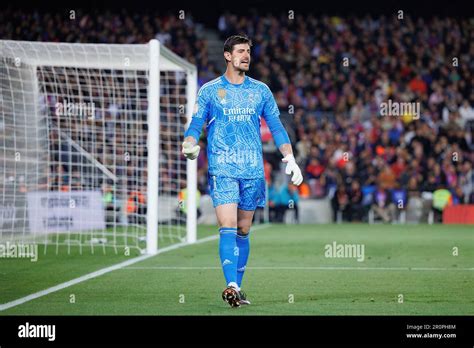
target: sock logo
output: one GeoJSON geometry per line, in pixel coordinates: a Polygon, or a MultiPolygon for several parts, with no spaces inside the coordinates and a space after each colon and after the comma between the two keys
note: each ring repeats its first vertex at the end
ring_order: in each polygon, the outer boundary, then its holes
{"type": "Polygon", "coordinates": [[[239,247],[235,247],[234,250],[234,256],[239,256],[239,247]]]}
{"type": "Polygon", "coordinates": [[[231,263],[233,262],[228,259],[225,259],[222,264],[222,266],[225,266],[229,264],[233,264],[231,263]]]}
{"type": "Polygon", "coordinates": [[[246,266],[244,266],[242,267],[237,269],[238,272],[245,272],[246,268],[246,266]]]}

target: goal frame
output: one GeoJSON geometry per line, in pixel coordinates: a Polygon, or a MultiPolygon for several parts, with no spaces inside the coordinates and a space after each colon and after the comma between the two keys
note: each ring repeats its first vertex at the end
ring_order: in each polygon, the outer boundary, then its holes
{"type": "MultiPolygon", "coordinates": [[[[34,68],[42,65],[55,66],[72,66],[82,68],[136,70],[148,70],[147,99],[148,103],[147,114],[147,147],[148,151],[147,166],[148,174],[147,179],[146,254],[157,254],[159,247],[159,216],[160,206],[159,183],[160,133],[160,71],[167,71],[182,72],[186,74],[186,127],[191,122],[192,114],[197,92],[197,67],[165,47],[155,38],[144,44],[116,44],[36,42],[0,40],[0,48],[5,50],[5,56],[10,57],[16,62],[25,63],[34,68]],[[86,55],[89,52],[99,58],[104,47],[112,59],[95,61],[93,57],[86,55]],[[42,57],[36,54],[44,46],[48,46],[48,56],[42,57]],[[138,53],[143,58],[137,59],[131,59],[125,52],[138,53]],[[73,49],[75,45],[81,46],[77,50],[73,49]],[[96,48],[102,46],[100,50],[96,48]]],[[[187,209],[186,220],[186,235],[184,243],[196,243],[197,233],[196,195],[197,185],[197,161],[186,160],[187,209]]],[[[36,86],[39,84],[36,74],[31,82],[36,86]]],[[[178,196],[175,203],[178,207],[178,196]]]]}
{"type": "MultiPolygon", "coordinates": [[[[156,253],[158,249],[158,233],[159,189],[158,185],[159,179],[159,160],[160,142],[159,138],[160,122],[160,98],[159,94],[160,86],[160,58],[163,56],[178,65],[184,65],[187,70],[186,76],[187,80],[186,97],[186,117],[187,121],[186,126],[190,123],[197,90],[197,70],[195,66],[189,63],[159,44],[159,41],[154,39],[149,42],[150,50],[149,85],[148,94],[148,167],[147,200],[148,204],[147,211],[147,253],[152,254],[156,253]],[[149,136],[156,133],[156,137],[149,136]]],[[[187,200],[186,205],[187,209],[186,220],[186,243],[195,243],[197,238],[196,189],[197,191],[197,161],[187,160],[186,171],[187,175],[186,179],[187,183],[187,200]]]]}

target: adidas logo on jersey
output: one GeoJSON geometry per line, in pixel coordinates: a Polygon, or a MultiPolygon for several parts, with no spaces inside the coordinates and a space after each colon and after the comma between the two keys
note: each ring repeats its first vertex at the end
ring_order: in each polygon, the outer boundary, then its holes
{"type": "Polygon", "coordinates": [[[223,263],[222,262],[222,266],[229,265],[227,264],[232,264],[232,261],[228,260],[230,259],[225,259],[223,263]]]}

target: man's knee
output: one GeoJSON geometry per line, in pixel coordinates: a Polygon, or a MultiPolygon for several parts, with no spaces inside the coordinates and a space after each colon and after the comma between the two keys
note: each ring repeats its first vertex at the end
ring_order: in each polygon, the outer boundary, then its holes
{"type": "Polygon", "coordinates": [[[247,235],[249,233],[251,225],[251,223],[245,223],[239,222],[238,225],[237,229],[237,233],[243,235],[247,235]]]}
{"type": "Polygon", "coordinates": [[[243,210],[239,211],[237,225],[238,229],[238,233],[241,234],[245,235],[249,233],[252,224],[254,213],[253,211],[241,211],[243,210]]]}
{"type": "Polygon", "coordinates": [[[218,221],[219,227],[226,227],[237,228],[237,217],[224,215],[225,214],[218,214],[221,216],[218,216],[218,221]]]}
{"type": "Polygon", "coordinates": [[[236,219],[228,218],[222,218],[224,219],[219,219],[218,223],[220,228],[225,227],[236,228],[237,226],[237,221],[236,219]]]}

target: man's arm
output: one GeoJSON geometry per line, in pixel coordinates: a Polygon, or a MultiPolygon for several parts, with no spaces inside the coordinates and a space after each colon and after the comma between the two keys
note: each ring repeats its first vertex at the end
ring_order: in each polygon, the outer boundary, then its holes
{"type": "Polygon", "coordinates": [[[264,98],[266,99],[263,110],[263,115],[269,128],[275,142],[280,152],[282,153],[283,157],[282,161],[287,164],[285,172],[288,175],[293,174],[291,179],[292,183],[299,186],[303,180],[303,176],[300,169],[296,163],[289,137],[279,117],[280,113],[274,97],[267,86],[264,98]]]}
{"type": "Polygon", "coordinates": [[[282,153],[283,157],[286,157],[288,155],[293,155],[293,152],[292,147],[290,143],[284,143],[286,144],[282,144],[279,148],[280,152],[282,153]]]}
{"type": "Polygon", "coordinates": [[[184,142],[193,145],[193,146],[197,144],[197,143],[196,139],[192,136],[188,136],[184,138],[184,142]]]}
{"type": "Polygon", "coordinates": [[[198,99],[195,105],[194,113],[190,125],[186,131],[184,135],[185,136],[184,141],[182,145],[182,152],[186,158],[193,160],[197,158],[199,154],[200,146],[196,144],[198,143],[202,128],[209,112],[209,108],[207,95],[204,89],[202,87],[198,94],[198,99]]]}

